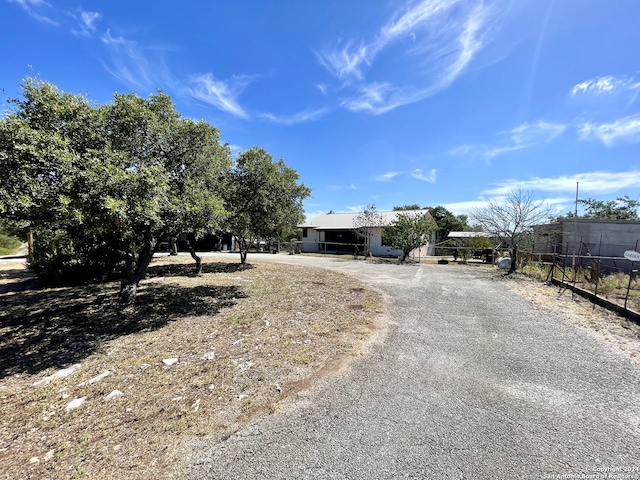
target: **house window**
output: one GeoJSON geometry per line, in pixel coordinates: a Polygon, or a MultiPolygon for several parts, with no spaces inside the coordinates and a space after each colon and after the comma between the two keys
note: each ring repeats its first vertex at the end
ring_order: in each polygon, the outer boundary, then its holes
{"type": "Polygon", "coordinates": [[[308,236],[308,230],[307,228],[303,228],[302,230],[302,234],[303,238],[307,238],[308,236]]]}

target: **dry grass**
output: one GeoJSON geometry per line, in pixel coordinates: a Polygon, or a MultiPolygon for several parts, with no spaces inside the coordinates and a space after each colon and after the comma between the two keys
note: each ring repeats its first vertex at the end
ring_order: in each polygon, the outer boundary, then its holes
{"type": "Polygon", "coordinates": [[[0,478],[93,478],[181,478],[180,445],[194,436],[231,434],[256,415],[271,413],[314,377],[341,368],[349,358],[360,353],[378,327],[383,306],[381,296],[350,277],[323,270],[258,263],[244,267],[232,262],[205,263],[202,276],[193,276],[187,257],[155,259],[132,305],[123,307],[116,302],[117,284],[69,288],[41,289],[20,264],[0,264],[0,478]],[[82,365],[74,374],[34,389],[31,384],[73,363],[82,365]],[[76,410],[64,410],[72,399],[86,397],[86,402],[76,410]],[[92,384],[89,380],[107,370],[111,375],[92,384]],[[124,395],[109,401],[104,397],[116,389],[124,395]],[[162,362],[168,358],[179,358],[171,367],[162,362]]]}

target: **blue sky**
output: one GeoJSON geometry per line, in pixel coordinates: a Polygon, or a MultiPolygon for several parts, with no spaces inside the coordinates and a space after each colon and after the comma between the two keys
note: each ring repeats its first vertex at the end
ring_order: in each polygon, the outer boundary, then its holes
{"type": "Polygon", "coordinates": [[[573,209],[576,182],[580,182],[580,197],[608,200],[624,195],[640,200],[640,3],[636,0],[443,0],[408,1],[348,0],[121,1],[0,0],[0,59],[0,86],[8,97],[17,95],[22,77],[34,74],[68,92],[83,93],[98,102],[109,102],[114,92],[136,92],[144,97],[160,88],[171,96],[183,116],[206,120],[220,129],[222,139],[237,151],[259,145],[297,170],[314,195],[304,203],[308,217],[319,213],[359,211],[369,203],[383,210],[402,204],[443,205],[459,215],[516,187],[534,191],[564,212],[573,209]]]}

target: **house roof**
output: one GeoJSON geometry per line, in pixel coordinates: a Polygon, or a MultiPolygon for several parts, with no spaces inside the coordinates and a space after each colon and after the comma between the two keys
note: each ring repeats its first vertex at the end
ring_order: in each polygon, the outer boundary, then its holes
{"type": "MultiPolygon", "coordinates": [[[[354,229],[354,220],[362,212],[354,213],[338,213],[322,214],[307,220],[298,227],[305,228],[312,228],[318,230],[349,230],[354,229]]],[[[387,225],[394,221],[400,213],[415,214],[430,215],[428,209],[421,209],[418,210],[384,211],[376,212],[381,215],[383,225],[387,225]]]]}

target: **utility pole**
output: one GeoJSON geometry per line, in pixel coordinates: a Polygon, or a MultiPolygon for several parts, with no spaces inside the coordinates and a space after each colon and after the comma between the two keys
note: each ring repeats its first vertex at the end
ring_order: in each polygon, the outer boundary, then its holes
{"type": "Polygon", "coordinates": [[[575,204],[574,221],[573,250],[572,268],[573,272],[573,281],[575,285],[577,273],[576,262],[577,238],[577,224],[578,200],[579,186],[579,182],[576,182],[576,193],[575,204]]]}

